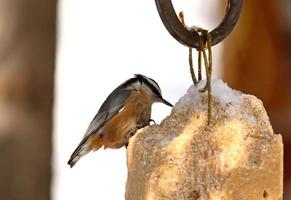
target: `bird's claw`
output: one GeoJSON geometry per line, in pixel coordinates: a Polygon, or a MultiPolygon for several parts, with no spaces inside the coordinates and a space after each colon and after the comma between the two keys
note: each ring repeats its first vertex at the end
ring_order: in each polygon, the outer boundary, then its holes
{"type": "Polygon", "coordinates": [[[152,122],[155,124],[156,124],[155,120],[151,119],[149,121],[149,126],[151,121],[152,122]]]}

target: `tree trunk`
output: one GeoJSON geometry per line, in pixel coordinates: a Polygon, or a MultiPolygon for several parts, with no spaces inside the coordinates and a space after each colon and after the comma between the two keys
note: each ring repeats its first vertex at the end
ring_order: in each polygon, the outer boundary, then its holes
{"type": "Polygon", "coordinates": [[[56,10],[56,0],[48,0],[44,1],[32,0],[1,0],[0,3],[0,159],[0,199],[19,200],[45,200],[50,199],[52,136],[52,112],[55,57],[55,32],[56,10]]]}

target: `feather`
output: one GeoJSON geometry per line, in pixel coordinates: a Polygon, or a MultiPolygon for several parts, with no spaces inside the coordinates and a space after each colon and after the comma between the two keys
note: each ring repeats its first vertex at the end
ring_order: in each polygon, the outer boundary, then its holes
{"type": "Polygon", "coordinates": [[[104,124],[122,110],[132,90],[136,90],[140,83],[137,78],[132,78],[123,83],[112,92],[107,98],[101,106],[98,112],[93,119],[88,127],[84,136],[78,146],[72,154],[68,163],[72,168],[78,160],[83,156],[90,152],[92,147],[88,143],[92,137],[96,137],[96,134],[102,135],[102,129],[104,126],[104,124]]]}

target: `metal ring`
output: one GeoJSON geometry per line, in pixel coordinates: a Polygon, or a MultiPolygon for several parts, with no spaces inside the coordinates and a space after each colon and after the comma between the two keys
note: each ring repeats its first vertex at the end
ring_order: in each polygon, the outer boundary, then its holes
{"type": "MultiPolygon", "coordinates": [[[[180,21],[177,16],[173,6],[171,0],[155,0],[158,11],[163,23],[167,29],[170,34],[178,41],[184,45],[188,47],[195,48],[200,48],[199,41],[199,34],[196,32],[192,32],[186,29],[180,21]]],[[[223,20],[215,29],[210,32],[211,40],[211,45],[213,46],[219,43],[223,40],[230,34],[237,22],[239,18],[243,1],[244,0],[228,0],[228,3],[225,16],[224,16],[223,20]]],[[[205,38],[202,39],[205,41],[205,38]]]]}

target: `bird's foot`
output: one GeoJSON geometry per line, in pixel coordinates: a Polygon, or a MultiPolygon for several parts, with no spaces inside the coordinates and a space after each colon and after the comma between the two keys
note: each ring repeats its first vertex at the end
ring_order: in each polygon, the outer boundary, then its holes
{"type": "Polygon", "coordinates": [[[151,119],[149,121],[149,126],[152,121],[155,125],[156,124],[155,120],[151,119]]]}

